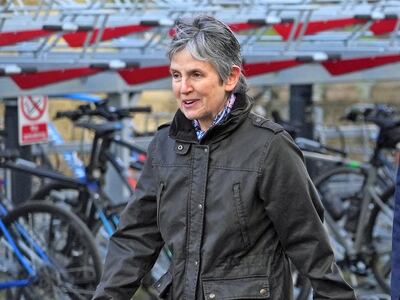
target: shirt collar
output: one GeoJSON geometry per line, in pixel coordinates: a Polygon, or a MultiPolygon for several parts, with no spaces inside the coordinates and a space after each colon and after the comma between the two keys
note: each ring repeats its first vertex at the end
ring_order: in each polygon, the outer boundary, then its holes
{"type": "MultiPolygon", "coordinates": [[[[213,127],[222,123],[227,119],[231,111],[236,99],[235,95],[232,93],[229,97],[226,103],[224,108],[216,115],[211,124],[211,125],[208,130],[213,127]]],[[[195,130],[197,138],[200,142],[202,138],[203,138],[207,131],[207,130],[202,131],[204,130],[201,129],[199,121],[196,119],[192,121],[193,126],[195,130]]]]}

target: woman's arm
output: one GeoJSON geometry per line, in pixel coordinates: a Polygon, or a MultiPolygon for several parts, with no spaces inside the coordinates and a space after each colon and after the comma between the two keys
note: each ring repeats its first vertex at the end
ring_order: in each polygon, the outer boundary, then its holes
{"type": "Polygon", "coordinates": [[[141,279],[150,271],[157,258],[160,251],[164,243],[157,227],[157,218],[156,189],[154,168],[152,162],[155,140],[153,140],[149,147],[148,159],[145,165],[138,182],[134,197],[123,211],[121,215],[119,227],[110,239],[102,277],[93,299],[97,300],[104,299],[130,299],[139,287],[141,279]]]}
{"type": "Polygon", "coordinates": [[[307,276],[310,280],[314,290],[316,299],[356,299],[353,290],[343,279],[335,262],[327,233],[323,225],[323,208],[316,190],[308,174],[300,151],[286,132],[280,132],[274,136],[271,142],[267,145],[263,176],[261,180],[260,191],[260,196],[264,199],[266,212],[272,221],[284,250],[301,274],[307,276]]]}

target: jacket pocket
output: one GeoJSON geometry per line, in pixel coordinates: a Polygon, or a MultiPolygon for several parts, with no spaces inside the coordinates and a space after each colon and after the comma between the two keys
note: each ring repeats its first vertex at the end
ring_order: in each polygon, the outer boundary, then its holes
{"type": "Polygon", "coordinates": [[[157,193],[157,226],[160,230],[160,217],[161,199],[162,193],[164,189],[165,185],[164,182],[160,182],[159,185],[157,193]]]}
{"type": "Polygon", "coordinates": [[[157,291],[157,296],[161,299],[172,299],[171,291],[172,281],[172,275],[169,270],[168,272],[163,275],[160,279],[153,284],[153,288],[157,291]]]}
{"type": "Polygon", "coordinates": [[[207,300],[222,300],[245,299],[270,299],[270,294],[269,281],[268,276],[252,276],[250,277],[227,279],[226,278],[222,279],[203,280],[203,286],[204,298],[207,300]]]}
{"type": "Polygon", "coordinates": [[[245,248],[248,248],[250,245],[250,239],[248,233],[247,217],[245,211],[241,196],[240,185],[239,183],[235,183],[233,187],[233,192],[235,208],[240,228],[242,238],[244,245],[245,248]]]}

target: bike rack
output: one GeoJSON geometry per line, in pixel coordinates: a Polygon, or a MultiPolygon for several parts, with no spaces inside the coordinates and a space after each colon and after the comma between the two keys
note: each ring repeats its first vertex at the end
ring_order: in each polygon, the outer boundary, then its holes
{"type": "Polygon", "coordinates": [[[122,0],[107,1],[43,0],[34,1],[16,0],[5,0],[5,4],[0,9],[0,97],[13,97],[24,94],[54,94],[74,91],[85,92],[135,92],[151,89],[169,89],[168,62],[165,51],[171,37],[173,24],[177,19],[205,13],[214,15],[229,24],[236,33],[242,45],[245,71],[251,85],[307,84],[311,83],[371,80],[400,80],[399,64],[400,60],[400,3],[393,1],[344,0],[340,1],[308,0],[249,0],[245,1],[227,0],[156,1],[122,0]]]}

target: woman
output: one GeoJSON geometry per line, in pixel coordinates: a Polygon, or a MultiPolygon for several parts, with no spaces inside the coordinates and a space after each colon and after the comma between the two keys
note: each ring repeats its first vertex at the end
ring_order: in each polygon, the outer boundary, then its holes
{"type": "Polygon", "coordinates": [[[150,270],[165,242],[173,255],[170,270],[155,284],[161,297],[172,299],[271,299],[292,300],[292,282],[289,257],[300,272],[311,280],[317,299],[356,299],[353,290],[340,276],[322,221],[322,206],[305,168],[301,153],[289,136],[280,126],[251,112],[252,102],[246,94],[247,86],[242,70],[240,46],[232,31],[223,23],[209,16],[202,16],[188,22],[178,21],[169,51],[172,86],[179,108],[172,122],[160,127],[149,147],[147,163],[139,180],[135,197],[121,215],[120,229],[111,238],[103,276],[94,299],[129,299],[139,286],[141,278],[150,270]]]}

